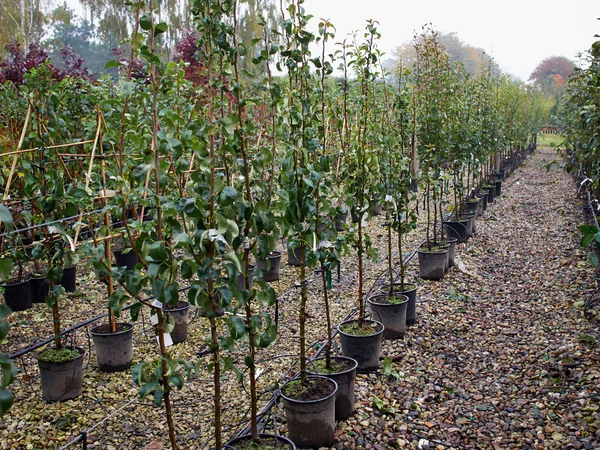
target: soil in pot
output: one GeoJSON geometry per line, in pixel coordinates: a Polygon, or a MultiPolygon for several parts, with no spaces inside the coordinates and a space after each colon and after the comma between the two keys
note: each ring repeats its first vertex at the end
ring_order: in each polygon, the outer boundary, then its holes
{"type": "Polygon", "coordinates": [[[356,360],[358,364],[357,371],[369,371],[376,370],[379,365],[379,358],[381,342],[384,329],[383,324],[374,320],[364,320],[362,328],[357,320],[349,320],[341,323],[338,327],[342,350],[342,355],[356,360]]]}
{"type": "Polygon", "coordinates": [[[178,301],[177,306],[164,305],[163,310],[173,317],[175,324],[174,328],[171,333],[171,338],[174,344],[186,341],[189,318],[190,303],[183,301],[178,301]]]}
{"type": "Polygon", "coordinates": [[[332,379],[337,383],[338,387],[335,404],[335,420],[341,420],[347,418],[353,413],[354,409],[355,393],[354,394],[356,373],[358,364],[354,359],[341,356],[336,357],[331,357],[331,367],[327,369],[325,357],[313,361],[314,366],[308,365],[320,375],[332,379]]]}
{"type": "Polygon", "coordinates": [[[419,277],[428,280],[442,280],[446,272],[447,256],[447,250],[437,246],[426,247],[425,245],[418,249],[419,273],[419,277]]]}
{"type": "Polygon", "coordinates": [[[263,260],[257,259],[256,264],[257,269],[262,273],[263,280],[268,282],[275,281],[279,280],[280,274],[281,252],[277,251],[272,251],[267,260],[263,260]]]}
{"type": "Polygon", "coordinates": [[[117,332],[112,333],[108,324],[101,325],[92,328],[91,333],[94,344],[99,369],[106,372],[114,372],[128,369],[131,365],[133,344],[132,345],[133,329],[133,325],[129,323],[116,323],[117,332]]]}
{"type": "Polygon", "coordinates": [[[259,434],[259,442],[256,443],[252,442],[251,436],[246,435],[235,438],[229,441],[223,446],[222,450],[278,450],[295,450],[296,448],[293,442],[283,436],[279,436],[266,434],[259,434]]]}
{"type": "Polygon", "coordinates": [[[4,289],[4,299],[6,304],[10,307],[12,311],[24,311],[30,309],[32,305],[32,292],[30,279],[23,281],[8,282],[10,283],[3,285],[4,289]]]}
{"type": "Polygon", "coordinates": [[[76,266],[72,267],[63,269],[63,273],[62,277],[60,281],[60,285],[63,286],[66,292],[76,292],[76,266]]]}
{"type": "Polygon", "coordinates": [[[401,294],[394,294],[391,296],[388,294],[379,294],[368,299],[367,301],[372,318],[380,322],[384,325],[385,329],[383,333],[383,338],[394,339],[403,338],[406,330],[406,315],[408,303],[408,297],[401,294]]]}
{"type": "Polygon", "coordinates": [[[326,447],[333,441],[335,433],[335,407],[336,393],[338,388],[336,382],[326,377],[316,377],[308,376],[308,385],[304,385],[298,380],[291,380],[284,385],[281,390],[286,417],[289,438],[299,447],[303,448],[326,447]]]}
{"type": "Polygon", "coordinates": [[[85,353],[82,348],[64,348],[58,351],[54,349],[49,349],[42,352],[37,355],[38,364],[40,372],[43,399],[48,402],[64,401],[78,397],[82,391],[83,365],[83,357],[85,353]]]}

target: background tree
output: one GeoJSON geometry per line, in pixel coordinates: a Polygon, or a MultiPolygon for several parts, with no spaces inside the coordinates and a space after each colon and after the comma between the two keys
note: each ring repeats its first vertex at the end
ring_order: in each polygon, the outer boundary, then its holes
{"type": "Polygon", "coordinates": [[[565,82],[572,74],[575,68],[575,64],[567,58],[562,56],[551,56],[541,61],[531,74],[529,78],[545,92],[550,93],[554,93],[558,90],[562,90],[565,82]]]}
{"type": "MultiPolygon", "coordinates": [[[[436,40],[445,50],[451,64],[458,63],[462,64],[468,73],[475,76],[479,76],[483,68],[487,68],[491,71],[492,75],[498,76],[502,73],[499,65],[482,49],[465,43],[459,38],[457,32],[446,33],[442,33],[435,31],[436,36],[436,40]]],[[[410,67],[416,60],[415,41],[408,41],[396,48],[394,55],[397,64],[406,67],[410,67]]],[[[417,38],[422,40],[422,37],[417,38]]]]}
{"type": "Polygon", "coordinates": [[[26,48],[32,43],[39,43],[44,31],[44,26],[46,22],[46,14],[50,0],[2,0],[0,3],[0,55],[4,55],[4,50],[6,46],[13,41],[18,41],[26,48]]]}

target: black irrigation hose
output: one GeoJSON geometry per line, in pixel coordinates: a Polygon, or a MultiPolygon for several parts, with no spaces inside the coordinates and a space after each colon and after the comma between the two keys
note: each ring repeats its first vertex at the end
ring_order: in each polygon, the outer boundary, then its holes
{"type": "MultiPolygon", "coordinates": [[[[62,331],[60,337],[65,336],[77,330],[93,323],[104,318],[109,317],[107,313],[97,316],[79,323],[62,331]]],[[[9,358],[12,359],[18,358],[26,354],[44,346],[50,343],[54,340],[54,336],[37,343],[33,345],[21,350],[13,354],[9,355],[9,358]]],[[[187,287],[180,288],[177,292],[183,292],[188,290],[191,286],[185,286],[187,287]]],[[[129,310],[135,303],[133,303],[122,308],[123,311],[129,310]]],[[[153,300],[156,297],[150,296],[142,300],[146,302],[153,300]]]]}
{"type": "MultiPolygon", "coordinates": [[[[0,233],[0,238],[13,234],[33,230],[55,224],[60,223],[71,220],[79,219],[80,215],[79,215],[64,218],[49,222],[45,222],[40,224],[37,224],[22,228],[0,233]]],[[[81,217],[85,217],[94,214],[99,214],[105,211],[102,209],[83,213],[81,215],[81,217]]]]}

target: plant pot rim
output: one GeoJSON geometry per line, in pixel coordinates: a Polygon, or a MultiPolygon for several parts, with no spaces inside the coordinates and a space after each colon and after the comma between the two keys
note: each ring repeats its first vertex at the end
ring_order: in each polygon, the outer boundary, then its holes
{"type": "Polygon", "coordinates": [[[448,248],[443,249],[445,250],[439,251],[433,251],[421,250],[422,247],[419,247],[418,252],[418,253],[423,254],[442,254],[447,252],[448,250],[448,248]]]}
{"type": "Polygon", "coordinates": [[[101,333],[94,330],[96,330],[101,327],[105,326],[104,324],[102,325],[98,325],[94,327],[90,330],[91,335],[102,336],[114,336],[127,333],[133,329],[134,325],[134,324],[126,322],[118,322],[115,324],[120,325],[125,325],[127,328],[123,330],[115,332],[115,333],[110,332],[108,333],[101,333]]]}
{"type": "Polygon", "coordinates": [[[190,303],[186,301],[182,300],[179,300],[178,303],[181,302],[186,304],[180,307],[179,308],[175,306],[173,307],[169,305],[165,304],[163,306],[163,310],[169,312],[176,312],[183,311],[190,308],[190,303]]]}
{"type": "Polygon", "coordinates": [[[404,294],[395,294],[398,296],[405,297],[402,299],[403,298],[393,297],[394,298],[398,298],[399,302],[395,303],[381,303],[373,300],[374,298],[379,297],[383,297],[390,298],[389,294],[385,293],[380,293],[378,294],[372,295],[371,297],[367,298],[367,303],[372,304],[374,304],[378,306],[387,307],[391,307],[401,305],[408,302],[409,300],[408,296],[404,294]]]}
{"type": "Polygon", "coordinates": [[[29,277],[19,281],[17,281],[13,279],[8,280],[5,282],[0,283],[0,286],[4,287],[15,286],[16,286],[30,282],[31,278],[29,277]]]}
{"type": "MultiPolygon", "coordinates": [[[[292,450],[296,450],[297,447],[295,445],[290,439],[284,436],[280,435],[271,434],[265,433],[259,433],[259,439],[261,437],[274,439],[279,441],[290,446],[292,450]]],[[[231,448],[236,448],[231,446],[234,444],[245,441],[247,439],[251,439],[251,434],[245,434],[240,436],[235,437],[227,441],[222,448],[222,450],[227,450],[231,448]]]]}
{"type": "Polygon", "coordinates": [[[301,400],[290,397],[284,394],[284,389],[286,385],[293,381],[296,381],[300,378],[295,377],[285,382],[280,391],[281,396],[286,400],[292,402],[304,404],[312,404],[322,402],[336,395],[338,388],[337,383],[333,380],[325,376],[307,375],[307,379],[317,379],[322,380],[333,383],[334,388],[333,391],[326,396],[318,399],[312,400],[301,400]]]}
{"type": "Polygon", "coordinates": [[[382,334],[385,329],[384,325],[380,322],[372,319],[363,319],[364,323],[372,324],[375,328],[381,328],[374,333],[369,335],[361,336],[350,334],[345,332],[341,329],[342,325],[354,322],[358,324],[358,319],[352,319],[341,322],[337,327],[340,334],[351,337],[358,338],[370,338],[379,334],[382,334]]]}
{"type": "Polygon", "coordinates": [[[282,254],[283,253],[277,250],[272,250],[267,257],[267,259],[275,258],[281,256],[282,254]]]}
{"type": "MultiPolygon", "coordinates": [[[[354,364],[349,368],[342,371],[336,372],[330,372],[326,374],[319,374],[319,376],[327,377],[329,375],[339,375],[343,374],[348,373],[358,368],[358,362],[354,359],[350,357],[344,356],[332,356],[331,359],[334,360],[339,360],[350,361],[354,364]]],[[[327,359],[323,356],[312,360],[317,361],[327,359]]],[[[308,373],[312,375],[317,375],[312,372],[308,373]]]]}
{"type": "MultiPolygon", "coordinates": [[[[416,291],[418,287],[419,286],[415,283],[399,283],[399,282],[393,284],[394,290],[394,292],[402,293],[416,291]],[[395,288],[397,285],[398,289],[395,288]]],[[[381,286],[380,289],[381,290],[389,286],[390,285],[386,283],[381,286]]]]}

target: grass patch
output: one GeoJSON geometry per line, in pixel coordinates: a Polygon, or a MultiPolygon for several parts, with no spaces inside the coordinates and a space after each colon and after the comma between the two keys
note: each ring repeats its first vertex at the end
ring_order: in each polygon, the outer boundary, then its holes
{"type": "Polygon", "coordinates": [[[538,147],[549,148],[559,148],[563,146],[564,138],[561,134],[545,134],[539,133],[537,136],[537,143],[538,147]]]}

